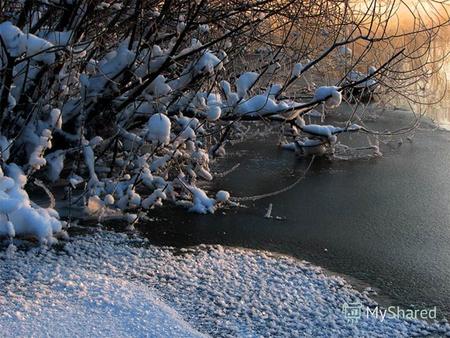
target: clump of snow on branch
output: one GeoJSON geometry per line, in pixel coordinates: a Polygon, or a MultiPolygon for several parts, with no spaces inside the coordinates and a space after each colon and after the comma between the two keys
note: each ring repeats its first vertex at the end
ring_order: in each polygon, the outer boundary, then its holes
{"type": "Polygon", "coordinates": [[[148,130],[147,137],[150,141],[155,142],[161,144],[167,144],[170,142],[170,138],[171,124],[170,119],[165,115],[160,113],[154,115],[149,119],[148,124],[148,130]]]}
{"type": "Polygon", "coordinates": [[[7,21],[0,24],[0,35],[9,54],[13,57],[17,57],[25,53],[27,57],[31,57],[33,61],[42,62],[49,65],[55,63],[55,54],[51,51],[52,43],[33,34],[29,33],[24,33],[10,22],[7,21]]]}
{"type": "Polygon", "coordinates": [[[341,104],[342,100],[342,95],[338,87],[332,86],[323,86],[318,88],[317,88],[314,95],[314,99],[318,101],[325,101],[325,105],[329,108],[333,108],[337,107],[341,104]]]}
{"type": "Polygon", "coordinates": [[[0,168],[0,236],[4,236],[12,238],[18,235],[35,237],[42,243],[52,244],[55,240],[54,234],[61,233],[66,222],[60,221],[58,213],[53,209],[40,207],[31,201],[27,193],[24,188],[27,182],[27,178],[19,167],[14,164],[8,165],[6,175],[0,168]]]}

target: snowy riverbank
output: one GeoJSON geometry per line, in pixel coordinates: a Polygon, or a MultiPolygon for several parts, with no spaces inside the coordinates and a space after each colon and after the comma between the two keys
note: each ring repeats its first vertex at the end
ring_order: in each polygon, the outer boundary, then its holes
{"type": "Polygon", "coordinates": [[[37,248],[0,253],[0,326],[5,336],[62,335],[121,336],[200,336],[199,332],[216,336],[301,335],[378,336],[408,336],[439,332],[450,335],[450,325],[429,325],[423,322],[388,319],[363,318],[355,324],[349,323],[342,312],[343,304],[358,301],[364,304],[373,304],[372,300],[353,289],[342,278],[326,276],[320,268],[285,256],[276,256],[266,252],[211,246],[202,246],[189,250],[177,250],[152,246],[144,239],[100,230],[92,235],[74,237],[62,247],[49,249],[37,248]]]}

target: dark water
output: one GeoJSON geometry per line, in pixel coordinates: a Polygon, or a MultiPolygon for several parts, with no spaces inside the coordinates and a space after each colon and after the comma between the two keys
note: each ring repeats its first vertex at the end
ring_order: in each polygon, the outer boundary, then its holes
{"type": "MultiPolygon", "coordinates": [[[[276,251],[311,261],[332,271],[348,275],[378,288],[383,295],[389,297],[391,305],[415,306],[419,308],[427,308],[436,305],[443,316],[449,317],[450,305],[450,132],[425,127],[416,132],[413,143],[405,141],[401,147],[383,146],[384,157],[374,160],[340,161],[316,160],[305,180],[288,192],[246,204],[247,208],[240,208],[205,216],[188,214],[182,209],[160,209],[151,213],[159,219],[139,227],[154,244],[182,247],[205,243],[215,243],[276,251]],[[263,218],[269,203],[273,204],[273,216],[286,217],[284,221],[263,218]]],[[[291,184],[308,164],[307,160],[298,160],[292,153],[278,150],[275,137],[249,141],[235,146],[227,159],[219,165],[226,169],[239,162],[241,166],[229,175],[217,181],[217,186],[230,191],[235,196],[255,195],[273,191],[291,184]]],[[[371,124],[379,129],[407,124],[410,118],[405,112],[396,111],[371,124]]]]}

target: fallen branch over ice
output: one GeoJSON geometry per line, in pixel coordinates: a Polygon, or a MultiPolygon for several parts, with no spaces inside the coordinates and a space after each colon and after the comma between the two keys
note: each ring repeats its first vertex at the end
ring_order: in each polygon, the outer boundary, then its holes
{"type": "Polygon", "coordinates": [[[303,172],[300,177],[291,184],[290,185],[279,190],[273,192],[260,195],[251,196],[245,197],[231,197],[230,200],[234,202],[253,201],[263,199],[268,197],[272,197],[290,190],[293,188],[303,180],[306,176],[306,175],[309,171],[314,161],[315,157],[315,155],[313,155],[307,167],[303,172]]]}

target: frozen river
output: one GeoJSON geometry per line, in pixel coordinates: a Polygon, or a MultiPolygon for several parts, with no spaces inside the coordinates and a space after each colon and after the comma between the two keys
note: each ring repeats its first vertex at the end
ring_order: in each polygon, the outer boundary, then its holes
{"type": "MultiPolygon", "coordinates": [[[[186,215],[184,210],[175,210],[168,220],[160,212],[161,221],[144,224],[140,227],[154,243],[183,247],[203,243],[215,243],[277,251],[305,259],[336,272],[354,277],[379,289],[380,293],[389,299],[386,303],[425,308],[436,306],[448,319],[450,307],[450,133],[424,125],[415,135],[411,143],[403,136],[403,143],[399,148],[398,139],[382,147],[383,157],[374,160],[338,161],[316,160],[306,178],[292,190],[273,197],[248,203],[248,207],[227,211],[226,215],[217,214],[208,216],[186,215]],[[273,204],[273,215],[287,219],[282,221],[263,218],[269,203],[273,204]]],[[[309,162],[296,159],[292,153],[280,150],[276,147],[277,139],[273,139],[255,140],[239,144],[228,154],[230,158],[223,166],[228,169],[238,162],[240,167],[217,182],[217,186],[230,191],[232,195],[259,195],[291,185],[309,162]]],[[[408,125],[412,117],[404,111],[394,111],[367,125],[379,131],[408,125]]]]}

